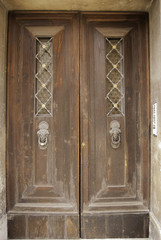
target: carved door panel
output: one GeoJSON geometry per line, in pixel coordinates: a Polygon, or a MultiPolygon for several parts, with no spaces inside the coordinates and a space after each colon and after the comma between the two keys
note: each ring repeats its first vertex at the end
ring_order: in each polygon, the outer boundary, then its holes
{"type": "Polygon", "coordinates": [[[101,13],[55,12],[51,11],[43,12],[17,12],[9,13],[7,101],[7,202],[9,239],[48,239],[105,238],[148,237],[149,172],[149,101],[148,46],[147,14],[131,13],[101,13]]]}
{"type": "Polygon", "coordinates": [[[8,224],[9,238],[18,239],[40,239],[77,238],[79,235],[79,219],[78,215],[79,203],[79,173],[78,145],[79,135],[79,108],[78,106],[79,92],[79,26],[78,15],[74,13],[63,14],[47,12],[45,13],[17,13],[10,13],[9,22],[8,72],[8,122],[7,126],[8,138],[7,183],[8,187],[7,194],[8,203],[7,207],[8,211],[8,224]]]}
{"type": "Polygon", "coordinates": [[[81,195],[82,202],[81,209],[81,233],[82,238],[124,238],[128,237],[135,238],[148,236],[148,208],[149,196],[148,169],[149,159],[148,155],[149,147],[149,95],[148,62],[148,42],[147,14],[133,14],[103,13],[101,14],[85,13],[81,15],[81,46],[80,50],[81,56],[80,68],[81,126],[81,184],[82,182],[81,195]]]}

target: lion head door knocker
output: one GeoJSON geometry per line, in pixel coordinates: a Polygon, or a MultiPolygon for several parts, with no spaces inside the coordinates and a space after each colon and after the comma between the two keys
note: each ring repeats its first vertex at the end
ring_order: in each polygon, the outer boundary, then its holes
{"type": "Polygon", "coordinates": [[[38,128],[39,126],[39,130],[37,131],[38,139],[38,144],[39,148],[43,150],[47,148],[48,139],[49,131],[48,132],[49,125],[46,121],[42,121],[41,123],[40,121],[38,128]]]}
{"type": "Polygon", "coordinates": [[[112,148],[117,149],[120,145],[121,139],[121,135],[120,124],[117,120],[113,120],[110,124],[110,131],[109,131],[111,138],[111,144],[112,148]]]}

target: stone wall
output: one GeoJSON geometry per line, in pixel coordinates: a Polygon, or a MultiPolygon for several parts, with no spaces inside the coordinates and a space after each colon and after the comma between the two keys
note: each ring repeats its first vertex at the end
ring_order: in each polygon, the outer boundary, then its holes
{"type": "MultiPolygon", "coordinates": [[[[150,11],[149,15],[150,27],[150,70],[151,92],[151,105],[156,102],[158,105],[158,136],[153,136],[151,130],[151,190],[150,213],[150,238],[156,240],[161,239],[161,0],[155,0],[152,5],[150,11]]],[[[151,118],[153,121],[152,114],[152,110],[151,113],[151,118]]]]}
{"type": "Polygon", "coordinates": [[[0,239],[2,240],[6,240],[7,238],[7,230],[6,209],[6,183],[5,178],[6,180],[5,174],[6,170],[5,163],[5,158],[6,132],[6,80],[6,39],[7,19],[7,11],[4,6],[0,3],[0,239]]]}

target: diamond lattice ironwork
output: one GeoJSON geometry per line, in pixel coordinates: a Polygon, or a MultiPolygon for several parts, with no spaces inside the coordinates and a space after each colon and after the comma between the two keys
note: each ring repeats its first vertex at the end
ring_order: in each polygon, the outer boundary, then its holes
{"type": "Polygon", "coordinates": [[[106,98],[108,102],[107,105],[107,115],[120,114],[124,115],[124,91],[123,84],[124,86],[123,64],[124,59],[123,56],[123,38],[115,39],[106,38],[107,50],[106,58],[107,62],[107,76],[106,74],[107,82],[107,93],[106,98]]]}
{"type": "Polygon", "coordinates": [[[48,115],[52,116],[52,92],[53,72],[53,38],[51,37],[48,38],[36,37],[36,72],[35,77],[36,81],[35,86],[36,84],[35,90],[36,88],[35,95],[35,115],[37,116],[41,116],[48,115]]]}

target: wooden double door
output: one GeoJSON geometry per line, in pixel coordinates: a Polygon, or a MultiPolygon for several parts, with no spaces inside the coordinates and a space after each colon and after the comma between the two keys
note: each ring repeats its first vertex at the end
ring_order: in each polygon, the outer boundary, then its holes
{"type": "Polygon", "coordinates": [[[54,12],[50,11],[38,12],[27,12],[10,12],[9,18],[7,82],[7,203],[9,239],[40,239],[105,238],[148,237],[149,175],[149,84],[148,61],[148,29],[147,14],[143,13],[54,12]]]}

